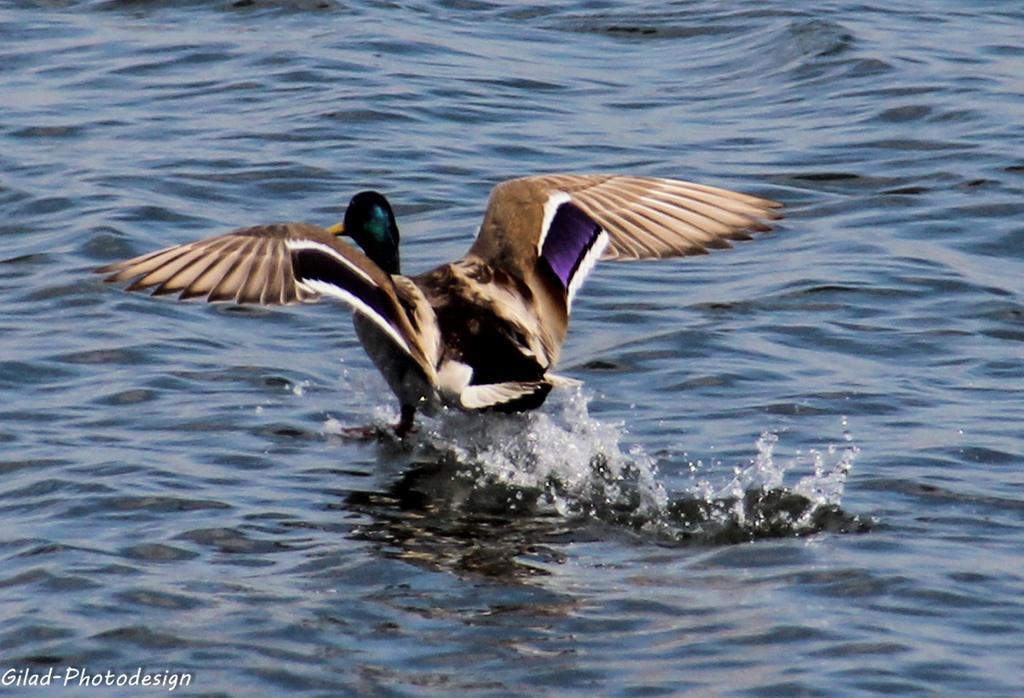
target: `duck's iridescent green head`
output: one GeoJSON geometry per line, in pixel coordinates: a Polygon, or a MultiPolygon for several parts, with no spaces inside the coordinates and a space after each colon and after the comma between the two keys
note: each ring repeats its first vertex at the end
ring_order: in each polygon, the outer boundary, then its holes
{"type": "Polygon", "coordinates": [[[330,229],[333,232],[351,237],[372,261],[389,274],[400,274],[399,241],[399,232],[392,208],[386,198],[380,193],[373,191],[364,191],[353,196],[345,213],[343,224],[330,229]]]}

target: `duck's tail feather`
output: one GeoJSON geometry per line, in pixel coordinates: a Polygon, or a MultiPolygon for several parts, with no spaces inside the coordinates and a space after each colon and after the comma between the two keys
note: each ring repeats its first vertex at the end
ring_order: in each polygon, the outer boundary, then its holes
{"type": "Polygon", "coordinates": [[[504,412],[516,412],[534,409],[543,403],[552,387],[552,383],[544,380],[540,381],[510,382],[475,385],[470,385],[463,389],[460,396],[461,407],[468,410],[494,410],[504,412]]]}

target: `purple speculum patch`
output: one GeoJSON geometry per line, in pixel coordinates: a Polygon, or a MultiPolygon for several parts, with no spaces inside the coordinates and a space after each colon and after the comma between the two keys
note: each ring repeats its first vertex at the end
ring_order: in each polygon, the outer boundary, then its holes
{"type": "Polygon", "coordinates": [[[597,239],[601,231],[601,227],[576,205],[570,202],[565,202],[559,206],[551,220],[542,248],[541,255],[562,282],[563,287],[568,288],[580,264],[597,239]]]}

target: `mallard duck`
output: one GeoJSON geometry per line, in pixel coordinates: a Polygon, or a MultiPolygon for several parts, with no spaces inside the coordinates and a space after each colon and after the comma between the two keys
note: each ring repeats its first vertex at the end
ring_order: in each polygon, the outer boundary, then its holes
{"type": "Polygon", "coordinates": [[[352,306],[357,336],[401,403],[400,419],[394,430],[400,437],[412,430],[417,409],[430,415],[444,405],[466,410],[524,411],[539,407],[560,378],[550,372],[558,359],[576,294],[598,260],[638,260],[702,254],[769,229],[765,221],[780,217],[778,202],[709,186],[669,179],[626,176],[553,174],[504,180],[493,189],[476,240],[462,258],[413,277],[401,275],[398,226],[390,204],[382,194],[367,190],[352,197],[342,223],[326,228],[304,223],[285,223],[243,228],[220,236],[171,247],[103,267],[108,282],[132,281],[127,291],[152,289],[152,295],[177,294],[177,298],[279,305],[333,298],[352,306]],[[340,239],[349,236],[359,248],[340,239]]]}

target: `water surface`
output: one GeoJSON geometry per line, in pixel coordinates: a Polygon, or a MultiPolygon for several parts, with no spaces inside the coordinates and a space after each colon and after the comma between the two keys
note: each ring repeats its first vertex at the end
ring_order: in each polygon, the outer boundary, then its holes
{"type": "Polygon", "coordinates": [[[191,671],[190,694],[481,695],[1019,695],[1024,689],[1024,403],[1024,88],[1023,13],[1009,4],[965,6],[940,0],[909,10],[871,3],[830,3],[808,10],[782,3],[432,2],[240,2],[80,2],[0,4],[0,474],[0,670],[83,666],[94,672],[191,671]],[[411,441],[356,442],[340,437],[343,426],[393,421],[398,407],[358,345],[346,313],[328,305],[270,310],[175,303],[106,287],[89,270],[118,258],[275,219],[334,223],[354,191],[377,187],[395,202],[410,272],[462,254],[473,237],[489,189],[502,178],[542,171],[605,171],[685,178],[777,198],[788,208],[777,231],[707,258],[600,266],[578,297],[560,371],[583,382],[525,418],[449,416],[425,422],[411,441]]]}

